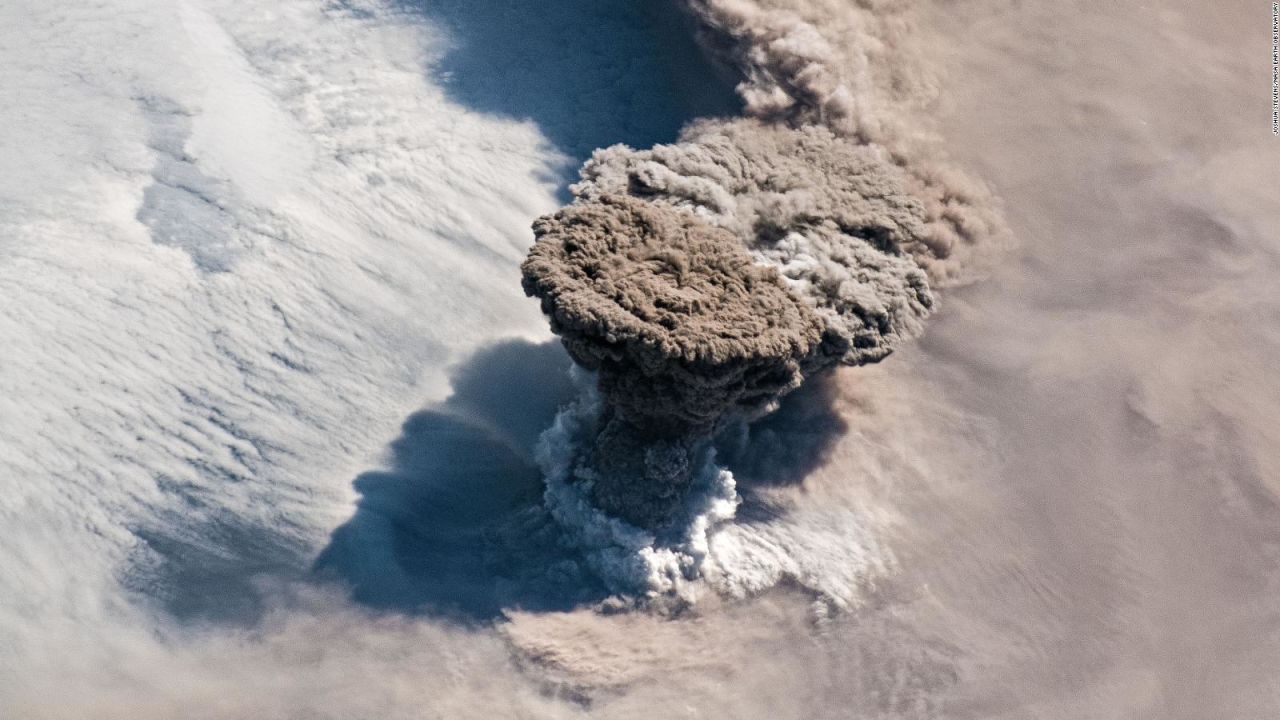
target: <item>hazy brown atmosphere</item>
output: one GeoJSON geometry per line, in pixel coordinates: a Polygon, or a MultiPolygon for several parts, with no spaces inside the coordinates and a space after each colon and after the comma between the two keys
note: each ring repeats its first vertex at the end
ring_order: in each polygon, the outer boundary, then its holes
{"type": "MultiPolygon", "coordinates": [[[[1280,354],[1280,244],[1280,145],[1270,134],[1265,4],[1139,3],[1058,4],[953,2],[931,7],[919,43],[939,83],[935,119],[952,159],[994,186],[1021,247],[990,279],[948,295],[925,338],[880,366],[840,371],[840,410],[852,427],[823,468],[808,480],[798,505],[861,504],[883,514],[887,544],[898,564],[853,613],[797,632],[781,595],[709,614],[688,630],[633,631],[636,620],[584,619],[569,635],[626,631],[603,643],[615,657],[579,657],[582,648],[560,649],[595,672],[636,673],[636,659],[651,663],[654,686],[616,701],[621,716],[643,716],[650,692],[739,717],[1152,718],[1270,718],[1280,709],[1280,433],[1276,429],[1280,382],[1272,371],[1280,354]]],[[[513,628],[570,621],[520,619],[513,628]]]]}

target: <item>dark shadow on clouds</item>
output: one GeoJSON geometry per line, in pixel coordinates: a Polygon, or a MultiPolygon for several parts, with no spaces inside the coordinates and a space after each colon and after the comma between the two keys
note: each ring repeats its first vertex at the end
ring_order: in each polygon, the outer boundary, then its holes
{"type": "MultiPolygon", "coordinates": [[[[542,505],[544,482],[532,456],[540,435],[577,393],[568,376],[569,358],[557,341],[540,344],[510,339],[482,350],[454,370],[451,395],[444,403],[409,416],[391,447],[387,467],[362,474],[353,483],[360,496],[354,517],[336,530],[315,564],[316,578],[345,584],[356,602],[379,609],[444,617],[464,622],[491,621],[509,610],[555,611],[604,600],[608,593],[575,552],[563,544],[559,530],[542,505]]],[[[744,497],[744,521],[768,521],[775,511],[754,497],[757,488],[795,485],[822,462],[845,425],[832,408],[832,385],[821,379],[788,397],[777,412],[748,429],[725,433],[719,452],[739,477],[744,497]]]]}
{"type": "Polygon", "coordinates": [[[809,378],[803,386],[783,398],[777,410],[752,424],[733,423],[721,432],[716,441],[717,459],[733,472],[743,502],[737,515],[739,522],[767,521],[776,518],[780,511],[769,504],[764,489],[800,486],[809,475],[828,461],[838,439],[848,431],[848,425],[835,408],[837,393],[835,373],[828,372],[809,378]]]}
{"type": "Polygon", "coordinates": [[[450,43],[447,53],[427,70],[441,81],[452,100],[477,111],[535,122],[553,145],[572,159],[572,170],[596,148],[622,143],[641,148],[675,140],[683,124],[696,117],[734,115],[740,110],[729,75],[710,63],[695,42],[692,22],[668,0],[399,0],[405,11],[418,13],[444,31],[450,43]]]}
{"type": "Polygon", "coordinates": [[[354,517],[336,530],[315,564],[316,577],[346,584],[356,601],[375,608],[445,617],[465,622],[493,620],[509,609],[540,611],[567,609],[604,598],[604,588],[580,566],[574,553],[562,545],[556,526],[542,506],[543,481],[531,455],[538,437],[575,393],[568,378],[569,359],[557,342],[535,345],[514,339],[482,350],[457,371],[453,379],[453,394],[443,404],[411,415],[391,447],[387,467],[362,474],[353,483],[360,496],[354,517]]]}
{"type": "MultiPolygon", "coordinates": [[[[263,528],[254,518],[242,518],[217,503],[217,486],[164,486],[185,500],[198,522],[173,512],[154,527],[134,529],[155,562],[135,563],[126,583],[181,622],[253,624],[281,589],[298,582],[337,585],[355,601],[374,609],[444,618],[468,624],[494,621],[510,610],[557,611],[604,600],[607,590],[566,543],[541,502],[545,483],[532,455],[540,435],[577,392],[568,375],[570,360],[559,343],[506,340],[482,349],[453,369],[451,395],[443,402],[410,415],[390,445],[383,466],[360,474],[352,483],[359,496],[353,516],[337,529],[308,571],[305,548],[293,545],[288,527],[263,528]]],[[[825,460],[835,440],[847,427],[833,408],[834,386],[828,378],[817,378],[785,399],[778,411],[749,427],[728,427],[717,443],[720,459],[736,474],[743,499],[739,522],[770,522],[786,511],[771,505],[766,489],[798,485],[825,460]]]]}

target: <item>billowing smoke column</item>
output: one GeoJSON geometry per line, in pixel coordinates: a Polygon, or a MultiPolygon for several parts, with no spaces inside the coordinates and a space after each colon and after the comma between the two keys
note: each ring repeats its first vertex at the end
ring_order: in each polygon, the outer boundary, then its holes
{"type": "Polygon", "coordinates": [[[876,149],[845,140],[820,125],[794,128],[751,120],[697,123],[685,131],[682,143],[639,152],[620,146],[598,151],[583,170],[583,181],[573,188],[579,203],[593,203],[608,195],[627,193],[657,206],[679,210],[732,233],[757,262],[776,268],[786,279],[791,292],[823,318],[823,345],[808,363],[809,370],[838,362],[861,364],[884,358],[902,340],[918,334],[933,305],[926,274],[913,258],[913,252],[928,255],[923,205],[904,191],[905,174],[882,159],[876,149]]]}
{"type": "Polygon", "coordinates": [[[958,279],[1000,225],[984,194],[956,172],[932,168],[907,132],[863,105],[891,102],[870,75],[869,56],[853,54],[885,42],[889,26],[850,0],[687,0],[710,48],[745,77],[739,88],[748,118],[700,121],[687,128],[678,143],[638,151],[621,145],[597,151],[584,168],[571,205],[534,223],[537,241],[522,268],[526,293],[537,298],[574,361],[595,374],[598,394],[566,412],[545,438],[549,504],[557,518],[593,555],[602,574],[624,588],[659,592],[697,575],[707,559],[707,534],[737,506],[731,475],[713,465],[712,436],[729,420],[758,418],[809,376],[838,364],[855,365],[879,361],[919,332],[936,304],[929,283],[958,279]]]}
{"type": "Polygon", "coordinates": [[[607,413],[587,463],[596,471],[596,501],[608,512],[636,524],[653,527],[669,517],[686,492],[700,448],[729,413],[757,414],[801,382],[802,367],[819,346],[823,327],[811,308],[788,291],[775,269],[757,263],[733,234],[685,212],[619,195],[602,195],[588,202],[579,202],[533,225],[538,240],[523,268],[525,291],[538,297],[574,361],[597,373],[607,413]]]}

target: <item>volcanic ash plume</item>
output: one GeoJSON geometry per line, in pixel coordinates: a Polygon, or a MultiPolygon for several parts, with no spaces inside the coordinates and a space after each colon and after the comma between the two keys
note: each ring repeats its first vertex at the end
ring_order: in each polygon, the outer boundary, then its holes
{"type": "Polygon", "coordinates": [[[732,232],[758,262],[777,268],[787,280],[789,289],[824,320],[823,347],[809,365],[857,364],[882,360],[900,341],[918,335],[933,305],[927,277],[915,258],[930,258],[923,205],[904,191],[905,174],[882,158],[882,151],[838,137],[826,128],[813,126],[796,129],[749,120],[697,123],[685,131],[681,143],[638,152],[620,145],[597,152],[582,170],[583,180],[572,189],[582,202],[610,194],[629,193],[652,204],[680,209],[732,232]]]}
{"type": "Polygon", "coordinates": [[[811,356],[821,337],[821,324],[811,309],[788,292],[775,269],[757,264],[735,236],[690,214],[623,196],[603,195],[539,220],[534,227],[538,240],[523,268],[525,291],[537,297],[575,362],[596,373],[607,410],[589,464],[596,472],[595,499],[603,509],[630,522],[651,527],[669,516],[687,488],[699,448],[729,413],[755,414],[801,382],[801,363],[811,356]]]}
{"type": "Polygon", "coordinates": [[[884,106],[892,100],[868,69],[868,56],[837,49],[836,42],[877,46],[875,15],[846,3],[819,2],[835,19],[819,26],[786,0],[690,0],[708,46],[743,73],[740,89],[749,118],[695,122],[676,143],[639,151],[620,145],[598,151],[583,169],[572,205],[535,223],[536,242],[522,268],[526,293],[537,298],[576,364],[595,373],[597,387],[543,438],[551,511],[591,555],[602,575],[633,591],[664,591],[700,574],[715,523],[731,518],[737,503],[732,474],[715,466],[712,439],[731,420],[752,420],[774,409],[805,377],[839,364],[856,365],[879,361],[920,331],[936,304],[929,284],[963,278],[973,259],[1001,226],[983,191],[956,173],[916,159],[926,156],[884,106]]]}

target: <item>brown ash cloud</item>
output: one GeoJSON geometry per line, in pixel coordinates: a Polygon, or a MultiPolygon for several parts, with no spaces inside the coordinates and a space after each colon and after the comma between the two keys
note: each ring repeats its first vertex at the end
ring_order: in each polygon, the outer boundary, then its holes
{"type": "Polygon", "coordinates": [[[700,441],[708,437],[728,414],[755,414],[768,409],[776,398],[801,384],[803,364],[821,342],[822,325],[812,310],[788,291],[776,269],[756,263],[734,235],[687,213],[623,196],[604,195],[539,220],[534,227],[538,240],[523,266],[525,291],[537,297],[575,362],[596,373],[608,414],[592,454],[598,475],[596,499],[617,516],[652,525],[685,490],[700,441]]]}
{"type": "Polygon", "coordinates": [[[739,73],[745,118],[700,120],[689,125],[676,143],[639,150],[620,145],[598,150],[584,167],[571,206],[535,222],[537,241],[523,267],[525,293],[536,297],[576,363],[596,373],[602,404],[593,439],[583,443],[574,474],[599,509],[642,528],[659,528],[676,517],[697,474],[711,462],[710,439],[728,420],[751,420],[771,410],[807,377],[836,365],[876,363],[919,334],[938,303],[930,286],[954,284],[974,275],[1005,234],[994,202],[983,186],[947,165],[909,121],[915,92],[929,83],[891,62],[903,31],[888,3],[775,0],[689,0],[685,8],[696,19],[704,47],[739,73]]]}
{"type": "Polygon", "coordinates": [[[920,64],[910,45],[917,40],[911,23],[911,0],[688,0],[686,7],[701,26],[701,41],[712,53],[737,70],[741,80],[737,88],[746,115],[774,126],[791,128],[822,127],[857,144],[879,148],[887,160],[903,171],[904,189],[922,204],[926,224],[914,257],[937,287],[965,282],[983,274],[1010,239],[996,201],[985,184],[949,163],[921,121],[936,90],[937,79],[920,64]]]}
{"type": "Polygon", "coordinates": [[[793,294],[814,310],[824,322],[823,345],[809,364],[810,369],[837,363],[856,365],[883,359],[901,342],[919,334],[934,305],[928,277],[916,258],[930,258],[924,206],[904,190],[906,174],[885,159],[883,150],[841,138],[820,125],[796,129],[751,120],[697,122],[685,132],[680,143],[636,151],[620,145],[598,151],[582,170],[582,181],[572,188],[581,201],[625,192],[656,205],[684,210],[732,232],[760,263],[779,269],[793,294]]]}

